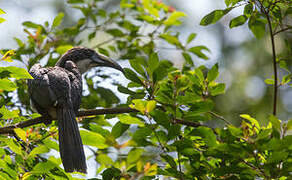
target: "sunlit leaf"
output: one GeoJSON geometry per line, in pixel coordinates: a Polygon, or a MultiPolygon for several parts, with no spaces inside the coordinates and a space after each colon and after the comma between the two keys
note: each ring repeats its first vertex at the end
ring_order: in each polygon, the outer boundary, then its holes
{"type": "Polygon", "coordinates": [[[2,23],[6,21],[5,19],[0,17],[0,23],[2,23]]]}
{"type": "Polygon", "coordinates": [[[100,134],[92,132],[93,131],[80,130],[80,136],[81,134],[83,144],[86,145],[92,146],[102,149],[106,148],[109,146],[104,142],[106,142],[105,138],[100,135],[100,134]]]}
{"type": "Polygon", "coordinates": [[[26,134],[26,133],[23,129],[19,128],[15,128],[14,131],[19,138],[25,142],[27,141],[26,134]]]}
{"type": "Polygon", "coordinates": [[[218,68],[218,64],[215,64],[208,72],[207,76],[208,82],[212,82],[213,81],[218,77],[219,73],[218,68]]]}
{"type": "Polygon", "coordinates": [[[63,54],[69,50],[70,49],[74,47],[71,45],[61,45],[56,48],[56,52],[62,55],[63,54]]]}
{"type": "Polygon", "coordinates": [[[46,146],[42,145],[40,146],[39,146],[35,148],[30,152],[29,157],[32,157],[38,154],[48,153],[49,151],[49,150],[46,146]]]}
{"type": "Polygon", "coordinates": [[[121,114],[123,115],[118,115],[118,117],[121,123],[130,125],[132,124],[136,124],[140,126],[141,127],[145,126],[145,124],[139,119],[135,117],[129,116],[131,115],[121,114]]]}
{"type": "Polygon", "coordinates": [[[156,101],[152,100],[148,101],[147,100],[146,108],[146,112],[149,113],[153,111],[155,109],[156,105],[156,101]]]}
{"type": "Polygon", "coordinates": [[[251,117],[250,115],[246,114],[241,114],[240,117],[246,119],[247,120],[253,125],[257,128],[258,128],[259,130],[260,126],[257,120],[256,119],[251,117]]]}
{"type": "Polygon", "coordinates": [[[54,19],[53,21],[52,28],[54,28],[60,25],[64,16],[64,13],[60,12],[54,19]]]}
{"type": "Polygon", "coordinates": [[[180,25],[181,23],[178,19],[182,17],[185,17],[186,15],[185,13],[177,11],[173,12],[164,22],[164,24],[167,26],[176,25],[180,25]]]}
{"type": "Polygon", "coordinates": [[[127,162],[129,165],[133,163],[136,163],[140,158],[140,157],[144,151],[144,150],[139,148],[135,148],[131,150],[128,154],[127,158],[127,162]]]}
{"type": "Polygon", "coordinates": [[[9,62],[13,62],[12,61],[11,57],[15,54],[15,51],[14,50],[10,50],[6,52],[1,59],[1,60],[9,62]]]}
{"type": "MultiPolygon", "coordinates": [[[[2,115],[1,118],[4,119],[10,119],[15,118],[19,116],[19,110],[9,110],[4,106],[3,105],[0,109],[0,114],[2,115]]],[[[0,81],[1,82],[1,79],[0,81]]],[[[0,85],[1,87],[1,84],[0,85]]]]}

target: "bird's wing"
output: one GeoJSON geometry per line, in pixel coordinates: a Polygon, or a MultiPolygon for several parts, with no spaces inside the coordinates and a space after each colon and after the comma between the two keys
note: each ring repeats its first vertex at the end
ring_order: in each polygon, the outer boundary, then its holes
{"type": "Polygon", "coordinates": [[[48,73],[54,69],[52,68],[42,68],[40,64],[35,64],[31,69],[29,72],[34,79],[32,79],[28,80],[28,92],[29,92],[32,103],[32,104],[37,111],[42,114],[46,114],[48,113],[46,109],[56,103],[57,98],[55,93],[54,92],[51,88],[50,84],[50,80],[48,76],[48,73]]]}

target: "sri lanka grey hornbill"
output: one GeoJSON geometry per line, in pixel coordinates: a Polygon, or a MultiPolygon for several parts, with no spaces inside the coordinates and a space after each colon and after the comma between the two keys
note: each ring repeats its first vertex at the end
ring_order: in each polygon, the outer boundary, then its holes
{"type": "Polygon", "coordinates": [[[111,67],[123,71],[123,69],[117,63],[106,57],[97,53],[93,50],[88,48],[75,47],[67,51],[57,62],[54,67],[43,68],[40,64],[33,65],[29,72],[34,79],[28,81],[28,90],[31,100],[32,107],[39,113],[50,120],[54,119],[58,119],[59,141],[59,146],[61,159],[66,172],[71,172],[76,171],[86,173],[86,162],[82,143],[76,120],[76,114],[80,106],[82,93],[82,79],[81,74],[93,67],[100,66],[111,67]]]}

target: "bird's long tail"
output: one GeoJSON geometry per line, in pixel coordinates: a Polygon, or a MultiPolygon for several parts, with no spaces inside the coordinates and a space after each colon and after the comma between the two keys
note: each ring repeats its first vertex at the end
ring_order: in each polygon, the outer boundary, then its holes
{"type": "Polygon", "coordinates": [[[76,171],[86,173],[86,162],[83,147],[81,138],[77,122],[75,118],[76,118],[74,110],[71,108],[64,107],[60,107],[58,108],[57,109],[57,114],[59,133],[59,146],[62,162],[66,172],[71,172],[76,171]]]}

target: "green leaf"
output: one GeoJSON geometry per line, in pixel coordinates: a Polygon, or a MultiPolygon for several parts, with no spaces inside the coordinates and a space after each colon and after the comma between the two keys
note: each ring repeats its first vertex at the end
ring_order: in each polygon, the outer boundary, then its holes
{"type": "Polygon", "coordinates": [[[267,163],[280,163],[281,161],[285,161],[285,159],[287,159],[289,155],[289,153],[284,151],[276,151],[272,153],[267,159],[267,163]]]}
{"type": "Polygon", "coordinates": [[[234,136],[240,138],[242,136],[242,132],[241,128],[238,128],[232,125],[229,125],[228,128],[229,132],[234,136]]]}
{"type": "Polygon", "coordinates": [[[6,14],[5,11],[4,12],[1,8],[0,10],[0,14],[6,14]]]}
{"type": "Polygon", "coordinates": [[[247,120],[254,126],[258,129],[260,129],[260,127],[258,122],[254,117],[253,119],[250,115],[246,114],[241,114],[240,117],[247,120]]]}
{"type": "Polygon", "coordinates": [[[105,154],[98,154],[97,158],[96,156],[97,162],[100,162],[98,163],[103,164],[107,166],[109,165],[113,165],[114,163],[112,159],[108,156],[105,154]]]}
{"type": "Polygon", "coordinates": [[[46,146],[42,145],[39,146],[35,148],[30,152],[29,157],[32,157],[38,154],[48,153],[50,151],[46,146]]]}
{"type": "Polygon", "coordinates": [[[6,67],[0,67],[0,72],[7,70],[7,71],[11,72],[10,77],[12,77],[18,79],[33,79],[33,78],[28,72],[26,69],[13,66],[10,66],[6,67]]]}
{"type": "Polygon", "coordinates": [[[211,111],[213,109],[214,105],[214,104],[211,100],[207,100],[205,101],[197,102],[193,104],[192,105],[190,110],[188,111],[191,112],[193,116],[196,115],[200,115],[201,113],[205,113],[211,111]]]}
{"type": "Polygon", "coordinates": [[[171,156],[166,154],[166,155],[161,154],[160,156],[174,169],[177,169],[177,166],[175,160],[174,161],[173,157],[171,157],[171,156]]]}
{"type": "Polygon", "coordinates": [[[13,91],[18,87],[14,84],[16,83],[14,83],[8,79],[0,79],[0,92],[1,90],[8,91],[13,91]]]}
{"type": "Polygon", "coordinates": [[[0,17],[0,23],[2,23],[6,21],[5,19],[0,17]]]}
{"type": "Polygon", "coordinates": [[[127,164],[129,165],[134,163],[138,163],[137,162],[141,157],[141,156],[144,151],[143,149],[138,148],[134,148],[128,153],[127,160],[127,164]]]}
{"type": "Polygon", "coordinates": [[[146,108],[146,104],[147,102],[140,99],[136,99],[132,100],[132,105],[131,103],[130,107],[139,111],[143,114],[145,114],[146,108]]]}
{"type": "Polygon", "coordinates": [[[109,53],[107,49],[103,48],[100,48],[99,46],[98,51],[98,52],[106,56],[109,56],[109,53]]]}
{"type": "Polygon", "coordinates": [[[182,53],[182,54],[186,62],[187,63],[191,65],[192,67],[194,65],[191,55],[187,54],[189,53],[183,52],[182,53]]]}
{"type": "Polygon", "coordinates": [[[218,77],[219,73],[218,68],[218,64],[216,64],[208,71],[207,78],[207,79],[209,83],[213,81],[218,77]]]}
{"type": "Polygon", "coordinates": [[[286,128],[288,129],[286,130],[291,130],[292,128],[292,119],[290,119],[287,124],[286,128]]]}
{"type": "Polygon", "coordinates": [[[183,46],[180,42],[176,36],[173,36],[169,34],[165,33],[164,34],[160,34],[160,35],[159,37],[163,39],[169,43],[176,46],[180,48],[183,48],[183,46]]]}
{"type": "Polygon", "coordinates": [[[19,110],[11,110],[13,111],[8,110],[5,106],[2,106],[0,109],[0,114],[2,115],[1,118],[4,119],[11,119],[19,117],[19,110]]]}
{"type": "Polygon", "coordinates": [[[70,49],[74,47],[71,45],[61,45],[56,48],[56,52],[60,54],[61,55],[68,51],[70,49]]]}
{"type": "Polygon", "coordinates": [[[195,70],[195,74],[199,79],[199,80],[201,84],[204,80],[204,76],[202,70],[200,68],[196,68],[195,70]]]}
{"type": "Polygon", "coordinates": [[[14,152],[17,154],[22,155],[23,152],[21,146],[17,144],[11,139],[7,142],[8,147],[14,152]]]}
{"type": "Polygon", "coordinates": [[[251,16],[251,15],[253,11],[253,5],[254,4],[251,3],[247,4],[244,8],[244,15],[248,16],[247,17],[251,16]]]}
{"type": "Polygon", "coordinates": [[[28,27],[28,28],[39,29],[37,28],[41,27],[41,25],[34,23],[30,21],[26,21],[22,23],[22,25],[28,27]]]}
{"type": "Polygon", "coordinates": [[[52,169],[56,167],[58,167],[58,165],[48,160],[49,161],[43,162],[41,162],[36,165],[33,169],[33,171],[39,171],[43,173],[46,172],[48,172],[52,169]]]}
{"type": "Polygon", "coordinates": [[[153,111],[155,109],[156,105],[156,101],[152,100],[148,101],[147,100],[146,108],[146,112],[149,113],[153,111]]]}
{"type": "Polygon", "coordinates": [[[124,124],[120,122],[117,122],[113,127],[111,133],[115,138],[117,138],[123,135],[124,132],[126,132],[130,126],[128,124],[124,124]]]}
{"type": "Polygon", "coordinates": [[[197,135],[202,137],[207,146],[212,147],[217,145],[216,136],[212,130],[211,128],[200,126],[202,127],[198,127],[194,132],[194,135],[197,135]]]}
{"type": "Polygon", "coordinates": [[[219,83],[214,86],[211,86],[210,88],[210,92],[212,96],[216,96],[220,94],[224,94],[225,92],[225,84],[223,83],[219,83]]]}
{"type": "Polygon", "coordinates": [[[71,4],[82,3],[85,1],[83,0],[68,0],[67,2],[71,4]]]}
{"type": "Polygon", "coordinates": [[[190,48],[189,47],[188,51],[193,53],[194,55],[198,56],[198,57],[203,59],[205,60],[210,59],[201,51],[204,50],[205,50],[209,52],[211,51],[206,47],[204,46],[195,46],[190,48]]]}
{"type": "Polygon", "coordinates": [[[143,127],[141,128],[140,128],[136,131],[135,132],[132,137],[135,142],[140,146],[145,146],[150,145],[152,144],[145,139],[148,139],[148,136],[152,133],[152,129],[151,129],[147,127],[143,127]]]}
{"type": "Polygon", "coordinates": [[[229,26],[231,28],[236,27],[242,25],[246,22],[248,18],[244,15],[240,15],[242,16],[239,16],[231,20],[229,26]]]}
{"type": "Polygon", "coordinates": [[[109,168],[103,171],[102,175],[102,179],[108,180],[119,179],[121,172],[120,170],[114,167],[110,167],[112,168],[109,168]]]}
{"type": "Polygon", "coordinates": [[[177,11],[173,12],[163,23],[167,26],[169,26],[176,25],[176,26],[181,24],[181,23],[178,19],[182,17],[185,17],[186,15],[185,13],[177,11]]]}
{"type": "Polygon", "coordinates": [[[106,30],[107,33],[115,37],[123,37],[124,35],[124,33],[119,29],[110,29],[106,30]]]}
{"type": "Polygon", "coordinates": [[[188,36],[187,43],[188,45],[192,40],[193,42],[193,39],[198,35],[196,33],[192,33],[188,36]]]}
{"type": "Polygon", "coordinates": [[[27,141],[26,134],[26,133],[23,129],[19,128],[15,128],[14,131],[19,138],[25,142],[27,141]]]}
{"type": "Polygon", "coordinates": [[[139,84],[143,85],[143,83],[142,82],[136,74],[135,72],[128,68],[124,68],[124,72],[126,72],[124,74],[126,77],[128,79],[139,84]]]}
{"type": "Polygon", "coordinates": [[[204,17],[203,18],[200,23],[200,25],[205,26],[212,24],[214,24],[218,21],[225,15],[234,8],[228,8],[224,10],[215,10],[212,12],[208,14],[204,17]]]}
{"type": "Polygon", "coordinates": [[[55,151],[59,151],[59,146],[56,141],[55,141],[50,138],[45,138],[47,139],[43,140],[44,145],[49,148],[52,149],[57,150],[55,151]]]}
{"type": "Polygon", "coordinates": [[[281,132],[281,122],[278,118],[273,115],[271,115],[269,116],[269,120],[271,123],[273,128],[279,132],[281,132]]]}
{"type": "Polygon", "coordinates": [[[64,13],[62,12],[60,12],[54,19],[53,21],[52,28],[54,28],[60,25],[64,16],[64,13]]]}
{"type": "Polygon", "coordinates": [[[149,70],[150,68],[151,72],[155,72],[153,71],[158,67],[159,63],[159,58],[157,53],[152,53],[149,58],[149,70]]]}
{"type": "Polygon", "coordinates": [[[284,85],[290,82],[291,81],[292,73],[289,74],[284,76],[283,77],[281,83],[283,85],[284,85]]]}
{"type": "Polygon", "coordinates": [[[269,85],[274,85],[274,79],[265,79],[265,83],[269,85]]]}
{"type": "Polygon", "coordinates": [[[106,141],[104,137],[97,133],[91,132],[93,131],[80,130],[80,134],[82,138],[83,144],[86,145],[97,147],[97,148],[102,149],[106,148],[109,146],[106,143],[106,141]]]}
{"type": "Polygon", "coordinates": [[[118,91],[123,93],[131,95],[135,95],[137,93],[133,91],[132,91],[129,89],[120,85],[118,85],[118,91]]]}
{"type": "Polygon", "coordinates": [[[170,121],[168,115],[164,112],[160,110],[155,109],[155,110],[150,113],[154,120],[157,124],[161,125],[167,129],[170,127],[170,121]]]}
{"type": "Polygon", "coordinates": [[[146,78],[147,76],[145,75],[145,71],[142,65],[142,61],[144,61],[144,59],[137,58],[129,61],[132,68],[141,75],[146,78]]]}
{"type": "Polygon", "coordinates": [[[262,19],[258,18],[253,14],[250,18],[248,24],[250,30],[251,30],[257,39],[262,38],[265,34],[266,23],[262,19]]]}
{"type": "Polygon", "coordinates": [[[122,114],[120,115],[118,115],[118,117],[121,123],[130,125],[132,124],[136,124],[141,127],[144,127],[145,125],[141,120],[135,117],[129,116],[131,115],[122,114]]]}
{"type": "MultiPolygon", "coordinates": [[[[14,61],[12,60],[12,56],[15,55],[15,50],[11,49],[13,50],[10,50],[6,51],[2,58],[1,59],[1,60],[9,62],[10,62],[14,61]]],[[[1,52],[2,54],[2,51],[1,52]]]]}

